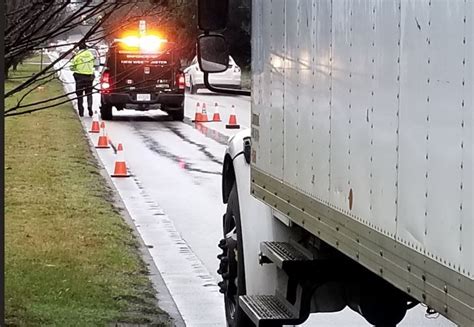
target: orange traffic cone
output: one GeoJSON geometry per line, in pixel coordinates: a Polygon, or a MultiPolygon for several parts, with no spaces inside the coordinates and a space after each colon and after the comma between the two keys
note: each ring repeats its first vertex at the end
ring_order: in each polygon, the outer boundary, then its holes
{"type": "Polygon", "coordinates": [[[198,101],[196,104],[195,117],[193,121],[194,122],[200,122],[202,120],[201,117],[202,113],[201,115],[200,103],[198,101]]]}
{"type": "Polygon", "coordinates": [[[110,176],[115,177],[129,177],[130,175],[128,174],[126,164],[123,153],[123,147],[121,143],[118,144],[117,153],[117,161],[116,159],[115,164],[114,173],[110,176]]]}
{"type": "Polygon", "coordinates": [[[207,113],[206,103],[203,103],[201,113],[201,122],[209,122],[208,116],[207,113]]]}
{"type": "Polygon", "coordinates": [[[108,137],[105,128],[105,122],[102,122],[100,126],[100,127],[102,131],[102,135],[99,136],[98,143],[96,147],[97,148],[110,148],[109,143],[108,137]]]}
{"type": "Polygon", "coordinates": [[[93,117],[93,119],[91,129],[89,132],[92,133],[100,133],[99,120],[98,116],[97,111],[95,111],[93,117]]]}
{"type": "Polygon", "coordinates": [[[229,129],[240,129],[240,125],[238,124],[237,123],[236,115],[235,111],[235,107],[236,106],[232,105],[232,109],[231,113],[229,117],[229,121],[227,125],[226,123],[226,128],[229,129]]]}
{"type": "Polygon", "coordinates": [[[212,121],[215,122],[220,122],[221,120],[218,108],[218,104],[216,101],[214,108],[214,112],[212,121]]]}

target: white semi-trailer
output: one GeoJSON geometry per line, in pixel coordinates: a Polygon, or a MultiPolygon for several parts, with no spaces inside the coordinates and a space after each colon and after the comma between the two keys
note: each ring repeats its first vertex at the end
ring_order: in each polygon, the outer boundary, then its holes
{"type": "MultiPolygon", "coordinates": [[[[421,302],[461,326],[474,326],[473,177],[473,0],[254,0],[252,6],[252,89],[251,130],[237,135],[230,141],[223,169],[223,200],[229,206],[223,220],[224,237],[220,244],[221,291],[225,294],[227,320],[230,326],[277,326],[303,323],[310,313],[339,311],[348,306],[377,326],[394,326],[404,317],[406,310],[421,302]]],[[[225,67],[227,55],[215,50],[222,47],[222,37],[216,34],[225,22],[226,1],[200,0],[200,26],[205,32],[198,42],[201,68],[209,73],[225,67]]]]}

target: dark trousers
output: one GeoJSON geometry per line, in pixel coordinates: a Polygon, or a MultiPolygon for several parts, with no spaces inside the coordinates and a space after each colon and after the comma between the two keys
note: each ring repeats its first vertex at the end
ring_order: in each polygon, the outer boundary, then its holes
{"type": "Polygon", "coordinates": [[[79,114],[82,115],[84,111],[83,102],[83,97],[87,95],[87,101],[89,112],[92,112],[93,99],[92,95],[94,75],[87,75],[75,73],[73,75],[75,80],[76,86],[76,93],[78,102],[78,106],[79,114]]]}

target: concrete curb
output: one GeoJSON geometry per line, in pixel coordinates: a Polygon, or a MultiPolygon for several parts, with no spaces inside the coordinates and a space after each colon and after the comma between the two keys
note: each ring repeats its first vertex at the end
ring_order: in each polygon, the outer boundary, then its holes
{"type": "Polygon", "coordinates": [[[199,131],[207,137],[208,137],[223,145],[227,145],[230,137],[219,131],[212,128],[212,123],[208,123],[211,125],[206,125],[203,123],[197,123],[193,122],[191,118],[185,116],[183,120],[184,123],[193,127],[199,131]]]}

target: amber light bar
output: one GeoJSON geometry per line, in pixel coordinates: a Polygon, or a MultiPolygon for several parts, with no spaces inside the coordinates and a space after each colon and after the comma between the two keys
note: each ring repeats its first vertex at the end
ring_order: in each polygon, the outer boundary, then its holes
{"type": "Polygon", "coordinates": [[[145,53],[152,53],[157,52],[161,50],[161,45],[167,42],[167,40],[154,35],[146,35],[141,37],[135,36],[127,36],[123,38],[115,39],[119,42],[127,49],[138,49],[145,53]]]}

